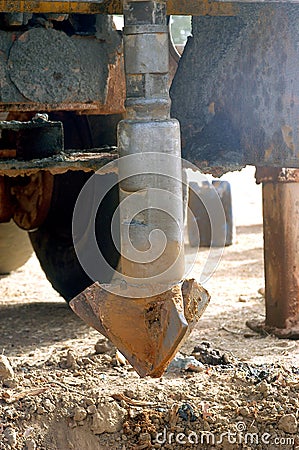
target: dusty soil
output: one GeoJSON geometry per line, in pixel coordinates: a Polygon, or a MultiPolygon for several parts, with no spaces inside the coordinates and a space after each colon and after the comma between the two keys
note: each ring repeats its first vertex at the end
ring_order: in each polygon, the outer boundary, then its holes
{"type": "MultiPolygon", "coordinates": [[[[227,248],[216,273],[205,285],[212,297],[211,303],[194,332],[181,351],[183,356],[190,356],[196,346],[195,357],[205,364],[196,367],[192,359],[181,359],[160,379],[141,379],[109,345],[103,342],[94,349],[100,335],[82,323],[47,282],[34,256],[23,267],[9,276],[0,278],[0,352],[7,356],[14,372],[14,378],[0,382],[0,449],[54,450],[141,449],[155,448],[168,449],[194,448],[221,449],[299,449],[299,346],[297,341],[284,341],[270,336],[262,337],[254,333],[245,326],[246,319],[264,318],[264,300],[259,291],[263,286],[262,224],[246,223],[237,227],[237,243],[227,248]]],[[[196,277],[207,250],[202,250],[191,274],[196,277]]],[[[187,246],[187,259],[193,251],[187,246]]]]}

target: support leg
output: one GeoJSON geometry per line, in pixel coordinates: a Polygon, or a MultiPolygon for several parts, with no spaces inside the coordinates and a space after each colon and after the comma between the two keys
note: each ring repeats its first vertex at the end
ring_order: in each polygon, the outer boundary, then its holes
{"type": "Polygon", "coordinates": [[[272,169],[257,170],[257,181],[263,183],[263,202],[264,236],[265,285],[266,318],[264,323],[248,322],[249,328],[269,332],[281,338],[299,339],[299,170],[286,169],[282,170],[272,169]]]}

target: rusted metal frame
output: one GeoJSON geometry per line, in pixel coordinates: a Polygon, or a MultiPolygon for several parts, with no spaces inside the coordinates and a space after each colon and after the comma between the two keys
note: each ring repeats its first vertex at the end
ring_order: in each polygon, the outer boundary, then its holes
{"type": "Polygon", "coordinates": [[[75,111],[79,114],[93,114],[98,115],[121,114],[125,111],[124,105],[125,97],[125,82],[123,62],[123,58],[122,54],[116,55],[116,60],[113,64],[109,64],[109,75],[107,85],[107,92],[105,102],[102,104],[98,102],[86,103],[35,103],[28,101],[28,103],[0,103],[0,112],[20,112],[41,111],[47,112],[56,111],[75,111]]]}
{"type": "Polygon", "coordinates": [[[0,177],[6,175],[10,177],[16,177],[22,175],[31,175],[41,171],[47,171],[54,175],[64,173],[70,170],[73,171],[78,171],[78,170],[87,172],[92,171],[96,171],[118,157],[116,152],[112,153],[102,152],[101,154],[102,149],[93,149],[86,153],[75,151],[71,151],[50,157],[41,159],[36,159],[28,161],[16,160],[0,160],[0,177]]]}
{"type": "Polygon", "coordinates": [[[257,181],[262,183],[263,187],[264,247],[265,273],[265,287],[266,317],[265,322],[249,321],[248,326],[256,331],[270,333],[282,338],[299,339],[299,203],[299,170],[289,169],[268,169],[257,169],[257,181]]]}
{"type": "MultiPolygon", "coordinates": [[[[93,14],[123,14],[123,0],[0,0],[0,11],[10,13],[20,12],[33,13],[63,13],[68,14],[72,13],[93,14]]],[[[238,5],[231,1],[225,3],[206,0],[168,0],[167,5],[167,15],[224,15],[229,16],[238,14],[239,9],[238,5]]]]}

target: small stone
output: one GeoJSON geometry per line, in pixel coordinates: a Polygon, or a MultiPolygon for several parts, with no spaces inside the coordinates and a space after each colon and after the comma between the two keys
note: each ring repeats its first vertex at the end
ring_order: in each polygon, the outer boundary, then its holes
{"type": "Polygon", "coordinates": [[[14,378],[14,372],[10,363],[8,359],[5,355],[0,355],[0,380],[4,380],[14,378]]]}
{"type": "Polygon", "coordinates": [[[240,414],[244,417],[245,417],[249,416],[250,412],[248,408],[246,407],[240,407],[239,410],[239,414],[240,414]]]}
{"type": "Polygon", "coordinates": [[[271,389],[267,383],[268,382],[265,381],[261,382],[258,388],[259,391],[263,394],[264,398],[265,398],[270,395],[271,391],[271,389]]]}
{"type": "Polygon", "coordinates": [[[9,445],[13,448],[16,446],[17,442],[17,434],[15,430],[13,428],[9,427],[7,428],[6,428],[4,432],[4,436],[6,439],[9,445]]]}
{"type": "Polygon", "coordinates": [[[87,416],[87,412],[84,408],[78,407],[76,407],[74,411],[74,419],[76,422],[80,422],[84,420],[87,416]]]}
{"type": "Polygon", "coordinates": [[[95,435],[100,434],[105,432],[112,433],[120,431],[122,428],[124,420],[127,414],[126,410],[118,405],[118,403],[114,402],[104,402],[98,406],[97,413],[93,415],[93,422],[91,428],[95,435]]]}
{"type": "Polygon", "coordinates": [[[88,398],[85,399],[85,403],[87,407],[88,406],[95,404],[94,403],[93,399],[92,399],[88,397],[88,398]]]}
{"type": "Polygon", "coordinates": [[[151,444],[151,435],[148,433],[141,433],[139,436],[139,443],[142,444],[151,444]]]}
{"type": "Polygon", "coordinates": [[[35,441],[32,439],[28,439],[28,441],[27,439],[25,443],[26,447],[26,450],[36,450],[37,446],[35,441]]]}
{"type": "Polygon", "coordinates": [[[66,368],[69,369],[76,369],[77,367],[76,357],[74,352],[72,350],[68,350],[66,357],[66,368]]]}
{"type": "Polygon", "coordinates": [[[265,297],[265,288],[263,287],[259,289],[258,288],[258,292],[261,296],[265,297]]]}
{"type": "Polygon", "coordinates": [[[284,414],[280,419],[278,423],[278,428],[283,431],[287,433],[294,434],[297,432],[298,424],[297,420],[294,414],[284,414]]]}
{"type": "Polygon", "coordinates": [[[204,419],[203,426],[204,431],[210,431],[210,427],[209,423],[205,420],[204,419]]]}
{"type": "Polygon", "coordinates": [[[113,346],[107,339],[103,338],[100,338],[95,345],[95,350],[97,354],[101,354],[108,353],[112,350],[113,350],[113,346]]]}
{"type": "Polygon", "coordinates": [[[97,411],[97,409],[95,405],[93,404],[91,405],[89,405],[87,409],[87,413],[93,415],[91,414],[95,414],[97,411]]]}
{"type": "Polygon", "coordinates": [[[3,380],[3,386],[6,388],[14,389],[15,388],[19,385],[18,384],[16,380],[12,378],[8,378],[8,379],[3,380]]]}
{"type": "Polygon", "coordinates": [[[117,361],[120,365],[125,365],[126,363],[126,358],[117,350],[115,357],[117,361]]]}
{"type": "Polygon", "coordinates": [[[49,400],[51,399],[45,399],[45,401],[43,403],[44,408],[50,412],[54,412],[56,408],[54,404],[49,400]]]}
{"type": "Polygon", "coordinates": [[[75,354],[72,350],[68,350],[66,358],[65,357],[61,358],[60,365],[61,368],[68,369],[75,369],[78,367],[75,354]]]}
{"type": "Polygon", "coordinates": [[[37,413],[37,414],[41,415],[46,413],[45,407],[44,409],[42,406],[39,406],[36,411],[37,413]]]}

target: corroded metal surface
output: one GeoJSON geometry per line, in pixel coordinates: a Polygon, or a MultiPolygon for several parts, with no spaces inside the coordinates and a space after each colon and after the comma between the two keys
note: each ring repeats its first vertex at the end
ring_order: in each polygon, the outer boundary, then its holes
{"type": "Polygon", "coordinates": [[[254,330],[270,332],[281,338],[299,339],[299,254],[298,250],[299,244],[299,207],[298,203],[299,193],[299,170],[282,170],[275,173],[270,169],[267,176],[266,169],[263,169],[263,202],[264,236],[265,282],[266,320],[263,322],[249,321],[248,326],[254,330]]]}
{"type": "MultiPolygon", "coordinates": [[[[0,0],[0,11],[7,12],[62,13],[106,14],[122,14],[123,10],[123,0],[0,0]]],[[[167,14],[188,15],[235,15],[238,11],[238,6],[231,2],[223,3],[211,2],[207,0],[168,0],[167,5],[167,14]]]]}
{"type": "MultiPolygon", "coordinates": [[[[127,298],[131,295],[121,287],[118,295],[109,293],[110,287],[96,283],[88,288],[71,301],[70,306],[84,321],[99,331],[112,341],[135,369],[140,376],[160,377],[177,351],[183,338],[187,336],[195,325],[209,303],[210,295],[194,280],[187,280],[181,285],[176,285],[162,294],[150,297],[150,287],[146,287],[144,291],[145,296],[141,298],[127,298]]],[[[126,285],[127,291],[133,290],[136,296],[136,291],[142,294],[142,289],[126,285]]]]}
{"type": "Polygon", "coordinates": [[[299,169],[279,168],[257,167],[255,176],[257,184],[271,182],[294,183],[299,183],[299,169]]]}
{"type": "Polygon", "coordinates": [[[26,160],[51,156],[60,153],[63,149],[63,130],[62,123],[49,121],[45,115],[36,115],[34,119],[28,122],[10,121],[0,121],[0,128],[1,133],[0,142],[0,148],[15,150],[16,157],[26,160]]]}
{"type": "Polygon", "coordinates": [[[41,226],[46,218],[50,208],[54,182],[54,176],[48,172],[40,171],[30,176],[17,178],[10,185],[10,189],[13,200],[14,207],[13,210],[13,218],[15,222],[20,228],[28,231],[36,229],[41,226]]]}
{"type": "Polygon", "coordinates": [[[296,93],[299,89],[299,81],[297,74],[299,70],[298,49],[299,31],[298,26],[299,10],[293,5],[262,5],[258,6],[241,6],[239,17],[198,17],[193,19],[193,37],[189,38],[171,89],[172,105],[172,115],[180,120],[182,128],[183,156],[207,171],[211,168],[236,168],[248,164],[278,167],[299,167],[299,101],[296,93]]]}
{"type": "Polygon", "coordinates": [[[47,171],[54,175],[64,173],[70,170],[75,171],[79,170],[82,171],[96,171],[118,157],[116,153],[111,153],[103,152],[103,149],[89,149],[94,151],[94,153],[71,151],[50,157],[41,159],[34,159],[29,161],[15,160],[0,160],[0,175],[6,175],[11,177],[15,177],[19,175],[30,175],[38,172],[41,170],[47,171]]]}
{"type": "Polygon", "coordinates": [[[70,36],[63,32],[55,29],[41,27],[28,29],[24,32],[18,31],[0,31],[0,111],[45,111],[62,110],[91,111],[98,114],[116,114],[124,112],[125,86],[121,42],[121,38],[113,28],[110,18],[102,16],[96,18],[93,35],[88,37],[74,34],[70,36]]]}
{"type": "Polygon", "coordinates": [[[281,328],[288,328],[288,322],[299,318],[299,255],[298,251],[299,239],[299,210],[298,206],[299,190],[299,183],[265,183],[263,186],[263,206],[264,228],[264,236],[266,299],[266,325],[281,328]]]}

